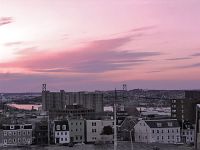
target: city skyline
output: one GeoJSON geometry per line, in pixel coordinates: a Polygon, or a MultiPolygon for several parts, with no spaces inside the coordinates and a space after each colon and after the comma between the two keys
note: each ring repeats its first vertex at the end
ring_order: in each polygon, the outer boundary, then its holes
{"type": "Polygon", "coordinates": [[[121,88],[122,84],[127,84],[129,88],[168,89],[200,89],[200,49],[200,16],[199,1],[193,0],[175,0],[171,1],[153,0],[127,0],[123,1],[110,0],[109,2],[105,0],[66,1],[66,0],[55,1],[25,0],[0,0],[0,92],[20,92],[41,91],[41,85],[45,82],[50,90],[57,90],[62,89],[71,91],[86,90],[105,90],[117,88],[121,88]]]}

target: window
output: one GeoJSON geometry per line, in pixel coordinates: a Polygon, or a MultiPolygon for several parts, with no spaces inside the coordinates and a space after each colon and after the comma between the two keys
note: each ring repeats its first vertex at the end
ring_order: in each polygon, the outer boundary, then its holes
{"type": "Polygon", "coordinates": [[[19,130],[18,133],[19,137],[21,134],[21,132],[19,130]]]}
{"type": "Polygon", "coordinates": [[[82,123],[80,121],[80,125],[82,125],[82,123]]]}
{"type": "Polygon", "coordinates": [[[66,125],[63,125],[62,128],[62,130],[66,130],[66,125]]]}
{"type": "Polygon", "coordinates": [[[80,140],[82,140],[82,136],[80,136],[80,140]]]}
{"type": "Polygon", "coordinates": [[[170,137],[168,135],[168,139],[170,139],[170,137]]]}
{"type": "Polygon", "coordinates": [[[14,143],[16,143],[16,139],[14,137],[13,142],[14,143]]]}
{"type": "Polygon", "coordinates": [[[93,134],[95,131],[96,133],[96,129],[92,129],[93,134]]]}
{"type": "Polygon", "coordinates": [[[67,141],[67,138],[65,138],[65,141],[67,141]]]}
{"type": "Polygon", "coordinates": [[[162,141],[164,139],[163,135],[162,137],[162,141]]]}
{"type": "Polygon", "coordinates": [[[4,136],[7,136],[7,132],[5,130],[4,132],[4,136]]]}
{"type": "Polygon", "coordinates": [[[12,134],[12,132],[8,132],[8,135],[11,136],[12,134]]]}
{"type": "Polygon", "coordinates": [[[65,135],[67,135],[67,132],[65,132],[65,135]]]}
{"type": "Polygon", "coordinates": [[[18,137],[18,143],[22,142],[21,141],[20,137],[19,139],[18,137]]]}
{"type": "Polygon", "coordinates": [[[7,144],[7,139],[4,139],[4,144],[7,144]]]}
{"type": "Polygon", "coordinates": [[[76,136],[76,140],[78,140],[78,136],[76,136]]]}
{"type": "Polygon", "coordinates": [[[174,133],[174,130],[172,128],[172,133],[174,133]]]}
{"type": "Polygon", "coordinates": [[[58,130],[60,130],[60,125],[57,125],[56,128],[58,130]]]}
{"type": "Polygon", "coordinates": [[[162,132],[163,134],[163,129],[162,132]]]}
{"type": "Polygon", "coordinates": [[[154,130],[152,130],[152,133],[154,133],[154,130]]]}
{"type": "Polygon", "coordinates": [[[159,136],[157,136],[157,140],[159,140],[159,136]]]}
{"type": "Polygon", "coordinates": [[[61,141],[63,141],[63,138],[61,138],[61,141]]]}
{"type": "Polygon", "coordinates": [[[168,128],[168,132],[169,134],[169,130],[168,128]]]}
{"type": "Polygon", "coordinates": [[[14,129],[14,125],[12,125],[11,124],[10,129],[14,129]]]}
{"type": "Polygon", "coordinates": [[[157,133],[159,133],[159,130],[157,130],[157,133]]]}
{"type": "Polygon", "coordinates": [[[177,129],[177,133],[179,133],[179,129],[177,129]]]}
{"type": "Polygon", "coordinates": [[[96,126],[96,122],[92,122],[92,126],[96,126]]]}
{"type": "Polygon", "coordinates": [[[78,123],[76,121],[76,125],[78,125],[78,123]]]}
{"type": "Polygon", "coordinates": [[[59,136],[59,132],[57,132],[58,137],[59,136]]]}
{"type": "Polygon", "coordinates": [[[61,135],[63,135],[63,132],[61,132],[61,135]]]}
{"type": "Polygon", "coordinates": [[[25,132],[24,130],[23,135],[26,135],[26,131],[25,132]]]}

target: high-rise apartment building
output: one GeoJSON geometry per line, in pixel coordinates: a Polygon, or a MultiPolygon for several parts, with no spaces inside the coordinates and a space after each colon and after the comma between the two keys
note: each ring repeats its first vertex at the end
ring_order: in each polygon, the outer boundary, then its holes
{"type": "Polygon", "coordinates": [[[42,107],[44,111],[55,110],[65,110],[68,105],[81,105],[85,108],[89,109],[93,109],[96,112],[103,112],[103,93],[99,92],[66,92],[63,90],[59,91],[61,92],[57,92],[43,91],[42,94],[42,107]]]}
{"type": "Polygon", "coordinates": [[[181,99],[175,99],[171,100],[171,117],[175,119],[177,119],[182,122],[187,121],[191,122],[193,125],[195,122],[196,105],[196,104],[200,103],[200,91],[185,91],[185,98],[181,99]]]}

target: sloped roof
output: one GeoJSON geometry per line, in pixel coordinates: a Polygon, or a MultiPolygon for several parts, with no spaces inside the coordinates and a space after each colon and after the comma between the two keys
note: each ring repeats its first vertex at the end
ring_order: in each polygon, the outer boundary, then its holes
{"type": "Polygon", "coordinates": [[[152,128],[173,128],[180,127],[180,126],[177,120],[173,119],[164,119],[162,120],[144,120],[149,127],[152,128]]]}

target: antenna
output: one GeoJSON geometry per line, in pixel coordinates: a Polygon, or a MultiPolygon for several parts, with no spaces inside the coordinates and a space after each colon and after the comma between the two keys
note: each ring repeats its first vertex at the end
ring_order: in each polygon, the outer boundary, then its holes
{"type": "Polygon", "coordinates": [[[126,91],[127,91],[127,85],[125,84],[123,84],[123,90],[126,91]]]}
{"type": "Polygon", "coordinates": [[[46,92],[46,84],[42,84],[42,92],[46,92]]]}

